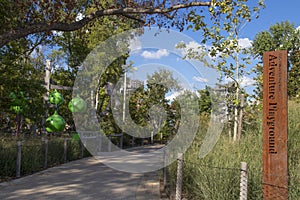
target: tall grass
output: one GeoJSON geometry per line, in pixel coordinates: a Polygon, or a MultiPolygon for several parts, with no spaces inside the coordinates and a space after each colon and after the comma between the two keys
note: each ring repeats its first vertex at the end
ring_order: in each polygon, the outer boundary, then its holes
{"type": "Polygon", "coordinates": [[[293,102],[289,102],[289,132],[288,149],[289,171],[289,191],[290,199],[300,199],[300,103],[293,102]]]}
{"type": "MultiPolygon", "coordinates": [[[[205,129],[201,129],[193,143],[184,155],[183,184],[183,192],[188,199],[195,200],[207,199],[208,200],[226,200],[239,199],[240,165],[241,162],[247,162],[249,171],[248,174],[248,199],[258,200],[262,198],[262,127],[256,128],[246,129],[239,142],[234,142],[230,141],[226,133],[223,134],[214,148],[207,156],[201,159],[198,156],[203,137],[205,133],[205,129]]],[[[300,104],[293,102],[289,102],[289,138],[288,142],[289,178],[289,199],[296,200],[300,199],[300,110],[300,104]]],[[[169,181],[174,187],[176,178],[176,163],[173,163],[169,168],[171,176],[169,181]]],[[[258,116],[257,120],[261,120],[258,116]]]]}

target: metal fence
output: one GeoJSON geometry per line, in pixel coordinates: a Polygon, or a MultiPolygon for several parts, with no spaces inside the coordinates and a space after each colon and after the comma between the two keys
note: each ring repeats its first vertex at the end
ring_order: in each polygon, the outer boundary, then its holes
{"type": "Polygon", "coordinates": [[[21,177],[21,176],[31,174],[38,171],[67,162],[85,157],[90,156],[89,152],[85,148],[80,140],[74,140],[70,138],[58,138],[54,139],[43,139],[39,141],[24,141],[10,142],[11,145],[0,145],[0,181],[10,180],[9,179],[21,177]]]}
{"type": "MultiPolygon", "coordinates": [[[[163,185],[168,197],[172,200],[180,200],[184,199],[195,200],[204,200],[208,199],[221,200],[230,200],[234,199],[247,200],[258,200],[263,199],[263,188],[265,184],[262,181],[262,171],[255,171],[248,167],[246,162],[241,162],[240,166],[232,167],[213,166],[200,164],[196,160],[195,162],[189,161],[184,161],[183,157],[180,153],[176,162],[169,166],[164,168],[163,173],[163,185]]],[[[279,188],[274,185],[273,188],[275,189],[288,191],[290,200],[299,200],[300,196],[300,174],[290,175],[286,177],[289,181],[289,188],[279,188]]],[[[271,194],[271,199],[282,200],[286,197],[281,196],[277,194],[271,194]]]]}

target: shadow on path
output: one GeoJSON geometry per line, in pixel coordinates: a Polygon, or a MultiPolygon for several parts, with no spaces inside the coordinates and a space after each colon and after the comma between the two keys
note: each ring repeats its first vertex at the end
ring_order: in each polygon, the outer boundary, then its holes
{"type": "MultiPolygon", "coordinates": [[[[159,181],[158,172],[151,172],[144,174],[137,174],[118,171],[110,168],[104,165],[98,160],[92,157],[75,161],[45,170],[32,175],[6,182],[0,183],[0,199],[5,200],[19,199],[26,200],[40,200],[49,199],[54,200],[58,199],[71,200],[87,200],[91,199],[102,200],[160,200],[159,181]]],[[[139,151],[143,151],[146,149],[142,147],[135,150],[139,151]]],[[[156,146],[155,148],[161,148],[161,146],[156,146]]],[[[154,147],[149,148],[153,150],[154,147]]]]}

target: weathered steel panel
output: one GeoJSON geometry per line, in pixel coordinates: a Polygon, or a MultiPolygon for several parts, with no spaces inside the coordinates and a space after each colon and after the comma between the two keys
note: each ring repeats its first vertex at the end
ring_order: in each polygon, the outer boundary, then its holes
{"type": "Polygon", "coordinates": [[[287,51],[281,51],[265,52],[263,56],[264,65],[263,78],[263,196],[265,200],[288,199],[288,159],[287,155],[288,129],[287,104],[288,100],[287,91],[287,51]]]}

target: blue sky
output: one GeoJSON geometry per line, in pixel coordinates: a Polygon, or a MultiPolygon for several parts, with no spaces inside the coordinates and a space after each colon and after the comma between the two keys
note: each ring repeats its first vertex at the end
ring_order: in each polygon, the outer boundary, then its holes
{"type": "Polygon", "coordinates": [[[295,24],[296,27],[300,26],[300,17],[299,13],[300,9],[300,1],[298,0],[288,0],[284,1],[280,0],[265,0],[266,8],[262,10],[260,17],[260,18],[257,19],[248,24],[243,31],[242,35],[243,37],[247,37],[251,39],[253,39],[256,33],[264,30],[268,30],[270,26],[278,22],[286,21],[287,20],[295,24]]]}
{"type": "Polygon", "coordinates": [[[201,85],[204,87],[205,83],[209,83],[213,86],[216,82],[216,78],[218,75],[216,71],[206,67],[204,67],[203,63],[192,60],[183,60],[184,50],[175,48],[178,43],[183,42],[189,45],[198,45],[196,41],[191,38],[186,34],[181,33],[177,31],[172,31],[168,32],[164,31],[155,36],[158,30],[157,28],[153,28],[150,30],[146,28],[144,35],[143,35],[132,42],[132,52],[128,62],[133,60],[134,64],[133,66],[138,69],[128,76],[141,80],[146,80],[147,76],[160,69],[165,69],[173,72],[175,78],[179,80],[183,87],[190,90],[201,85]]]}
{"type": "MultiPolygon", "coordinates": [[[[134,66],[138,68],[133,75],[135,79],[146,80],[146,75],[159,68],[164,68],[169,69],[180,76],[185,77],[179,81],[188,89],[202,89],[206,85],[214,85],[217,81],[218,76],[217,72],[206,67],[204,67],[203,63],[189,60],[185,61],[180,58],[183,52],[175,48],[175,44],[181,41],[183,41],[192,46],[196,46],[196,43],[200,43],[201,39],[199,32],[183,31],[181,36],[175,32],[171,33],[161,33],[158,37],[154,37],[152,30],[146,30],[146,34],[140,38],[135,42],[135,46],[139,46],[140,49],[131,54],[130,60],[134,61],[134,66]]],[[[265,0],[266,8],[262,10],[259,18],[247,23],[241,31],[239,36],[244,45],[249,45],[257,33],[268,29],[273,24],[287,20],[295,24],[296,27],[300,26],[300,18],[298,13],[300,8],[300,0],[290,0],[286,1],[278,0],[265,0]]],[[[252,76],[244,77],[245,84],[249,84],[253,83],[252,76]]],[[[250,86],[247,90],[249,93],[254,88],[250,86]]],[[[256,1],[249,0],[251,3],[256,1]]]]}
{"type": "MultiPolygon", "coordinates": [[[[279,0],[265,0],[265,2],[266,8],[261,10],[260,18],[252,20],[251,22],[247,23],[241,32],[240,36],[243,38],[248,38],[252,40],[253,40],[256,34],[261,31],[268,30],[270,26],[276,23],[288,20],[289,21],[295,24],[296,27],[300,26],[300,1],[298,0],[285,0],[287,1],[279,0]]],[[[197,33],[189,33],[189,37],[190,36],[195,39],[197,38],[197,33]]],[[[247,0],[250,2],[255,2],[258,0],[247,0]]]]}

